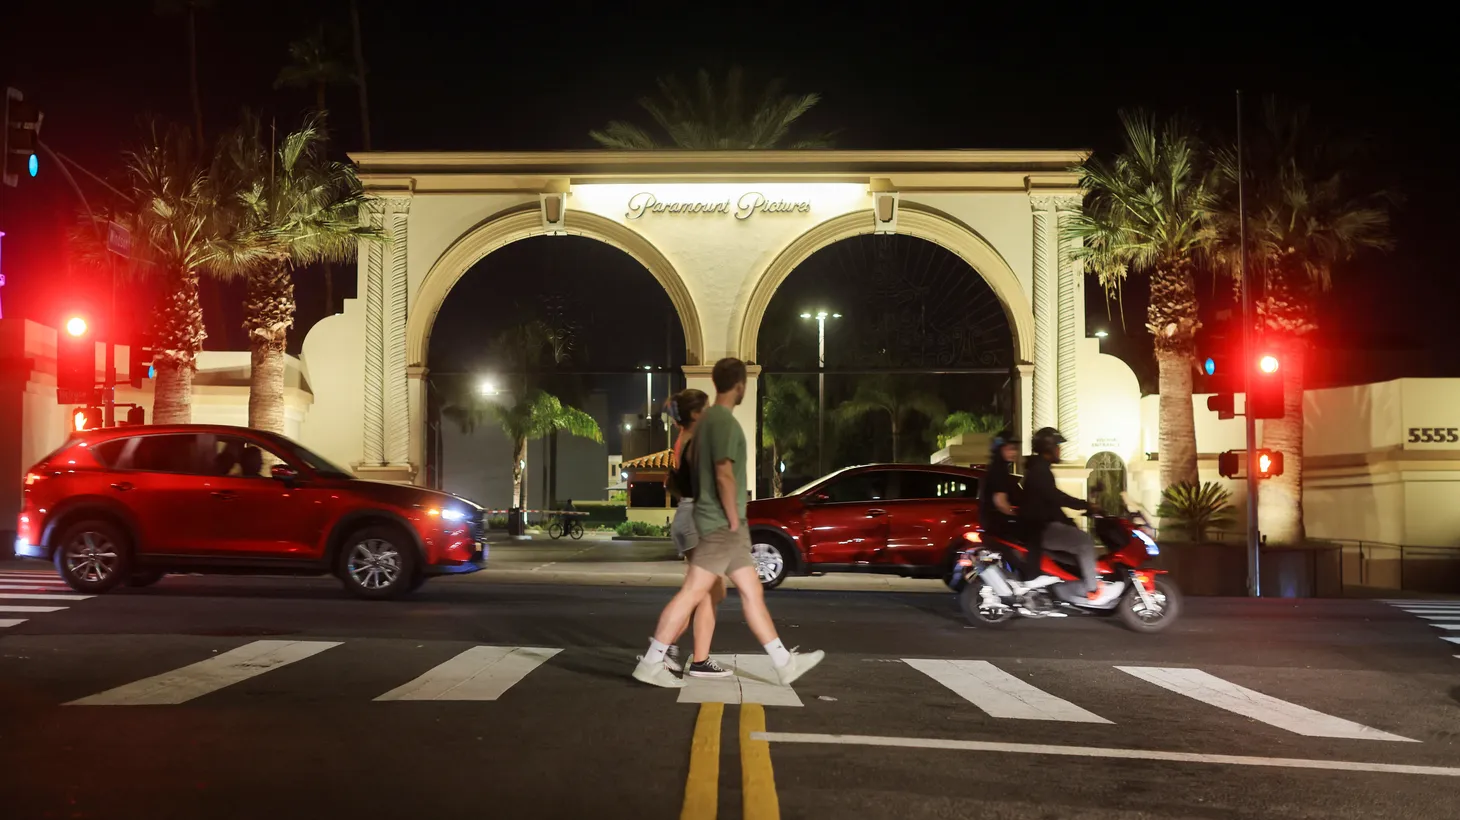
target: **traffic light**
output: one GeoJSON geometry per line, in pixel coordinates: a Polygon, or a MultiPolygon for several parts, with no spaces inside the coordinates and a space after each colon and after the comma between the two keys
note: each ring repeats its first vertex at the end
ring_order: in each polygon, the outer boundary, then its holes
{"type": "Polygon", "coordinates": [[[1218,454],[1219,475],[1228,478],[1238,478],[1242,471],[1242,451],[1230,450],[1218,454]]]}
{"type": "Polygon", "coordinates": [[[1283,375],[1280,356],[1269,346],[1260,346],[1248,364],[1252,369],[1250,394],[1247,398],[1247,413],[1252,417],[1258,419],[1277,419],[1285,417],[1283,375]]]}
{"type": "Polygon", "coordinates": [[[57,377],[58,399],[59,403],[72,403],[80,401],[91,401],[92,392],[96,386],[96,364],[95,333],[87,316],[82,313],[72,313],[63,318],[57,336],[57,377]]]}
{"type": "Polygon", "coordinates": [[[14,188],[22,177],[36,177],[39,170],[39,161],[36,153],[39,149],[39,135],[44,115],[32,104],[25,102],[23,94],[14,88],[7,88],[4,101],[4,128],[0,140],[0,154],[3,158],[3,165],[0,169],[0,182],[14,188]]]}
{"type": "Polygon", "coordinates": [[[145,424],[145,410],[139,406],[134,406],[128,409],[124,426],[140,426],[145,424]]]}
{"type": "Polygon", "coordinates": [[[80,432],[100,429],[103,425],[103,412],[101,407],[77,407],[72,414],[72,432],[80,432]]]}
{"type": "Polygon", "coordinates": [[[152,378],[154,354],[150,341],[139,336],[134,338],[129,348],[128,375],[131,386],[140,389],[144,380],[152,378]]]}
{"type": "Polygon", "coordinates": [[[1214,395],[1209,396],[1207,400],[1208,409],[1217,413],[1219,420],[1235,418],[1235,391],[1240,388],[1234,377],[1235,370],[1231,365],[1231,361],[1227,353],[1215,352],[1203,361],[1203,370],[1210,379],[1210,387],[1214,395]]]}
{"type": "Polygon", "coordinates": [[[1283,475],[1283,452],[1264,449],[1258,449],[1257,454],[1257,474],[1259,479],[1273,478],[1283,475]]]}

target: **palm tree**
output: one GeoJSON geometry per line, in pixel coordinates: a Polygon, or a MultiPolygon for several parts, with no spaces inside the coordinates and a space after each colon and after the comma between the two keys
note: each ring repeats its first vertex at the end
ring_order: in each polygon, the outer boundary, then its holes
{"type": "Polygon", "coordinates": [[[783,458],[791,458],[793,453],[801,451],[812,439],[815,429],[816,403],[803,383],[797,379],[785,377],[770,377],[764,380],[764,393],[762,404],[761,437],[763,447],[771,450],[771,484],[773,496],[780,497],[783,492],[782,475],[778,467],[783,458]]]}
{"type": "Polygon", "coordinates": [[[513,481],[512,508],[525,507],[527,443],[558,431],[600,442],[604,441],[600,428],[591,415],[579,409],[564,405],[557,397],[539,390],[531,390],[510,403],[499,403],[491,398],[471,395],[464,400],[448,404],[441,413],[455,422],[463,432],[470,433],[489,421],[496,423],[512,443],[513,459],[512,471],[513,481]]]}
{"type": "Polygon", "coordinates": [[[314,117],[276,143],[266,143],[258,119],[246,114],[243,124],[220,146],[218,176],[227,180],[237,215],[228,246],[232,256],[218,260],[218,267],[246,275],[245,328],[251,351],[249,426],[282,434],[284,422],[284,378],[287,332],[294,322],[293,272],[296,268],[321,261],[346,261],[354,257],[359,240],[379,240],[379,230],[360,225],[359,208],[365,197],[351,166],[328,161],[324,156],[324,137],[314,117]]]}
{"type": "Polygon", "coordinates": [[[189,88],[194,117],[194,136],[199,146],[203,145],[205,140],[198,74],[197,45],[197,20],[198,12],[212,8],[213,4],[212,0],[154,0],[154,13],[165,16],[186,15],[186,26],[189,67],[189,88]]]}
{"type": "Polygon", "coordinates": [[[938,450],[946,447],[949,439],[967,433],[977,433],[992,434],[1002,430],[1008,425],[1003,416],[995,413],[976,413],[965,411],[958,411],[948,415],[941,423],[941,430],[937,438],[938,450]]]}
{"type": "Polygon", "coordinates": [[[772,80],[757,96],[746,93],[743,70],[737,65],[730,69],[722,85],[717,87],[707,70],[700,69],[694,89],[688,89],[673,75],[657,80],[659,97],[641,97],[638,102],[668,138],[666,143],[638,125],[623,121],[612,121],[602,131],[590,130],[590,137],[605,148],[645,150],[668,147],[696,150],[799,148],[828,148],[831,143],[830,135],[790,138],[790,127],[820,101],[820,94],[786,94],[781,80],[772,80]]]}
{"type": "Polygon", "coordinates": [[[366,78],[367,72],[364,55],[360,18],[357,0],[350,0],[350,13],[352,33],[352,54],[354,62],[354,80],[357,87],[361,122],[363,151],[371,151],[372,147],[366,78]]]}
{"type": "MultiPolygon", "coordinates": [[[[1356,178],[1362,154],[1354,142],[1324,137],[1312,124],[1307,107],[1285,109],[1270,97],[1265,103],[1263,127],[1246,150],[1243,185],[1250,206],[1246,222],[1248,260],[1255,281],[1266,282],[1256,306],[1264,330],[1282,344],[1284,418],[1263,420],[1262,447],[1285,453],[1283,475],[1263,482],[1258,503],[1264,532],[1275,543],[1297,544],[1305,540],[1302,497],[1304,363],[1309,337],[1317,328],[1314,306],[1318,293],[1330,289],[1333,267],[1366,250],[1386,250],[1392,247],[1389,231],[1389,207],[1393,198],[1356,178]]],[[[1236,151],[1229,148],[1218,153],[1218,167],[1232,195],[1227,196],[1216,218],[1215,254],[1222,267],[1235,275],[1240,273],[1240,224],[1235,196],[1238,168],[1236,151]]]]}
{"type": "Polygon", "coordinates": [[[1159,125],[1149,115],[1122,113],[1125,147],[1110,163],[1092,157],[1078,169],[1086,196],[1083,211],[1070,222],[1067,235],[1082,242],[1075,255],[1089,262],[1108,296],[1116,297],[1129,272],[1146,273],[1151,287],[1146,328],[1152,333],[1159,372],[1159,459],[1162,488],[1181,483],[1196,484],[1199,478],[1192,402],[1194,338],[1200,326],[1194,276],[1202,249],[1210,236],[1209,220],[1218,200],[1215,173],[1208,168],[1200,143],[1189,128],[1176,119],[1159,125]]]}
{"type": "Polygon", "coordinates": [[[892,461],[897,462],[901,458],[900,443],[901,433],[908,418],[914,415],[933,421],[943,418],[947,410],[941,400],[909,378],[890,375],[864,377],[858,384],[852,398],[837,407],[835,414],[839,422],[846,424],[859,420],[870,414],[886,414],[890,422],[892,450],[892,461]]]}

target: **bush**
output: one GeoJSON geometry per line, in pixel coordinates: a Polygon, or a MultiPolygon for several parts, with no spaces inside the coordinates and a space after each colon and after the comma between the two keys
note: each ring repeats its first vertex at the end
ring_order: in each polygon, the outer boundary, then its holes
{"type": "Polygon", "coordinates": [[[1230,492],[1215,482],[1207,482],[1199,486],[1188,483],[1173,485],[1164,491],[1157,513],[1164,527],[1168,521],[1178,527],[1185,529],[1191,541],[1198,542],[1205,541],[1207,529],[1232,522],[1234,515],[1230,492]]]}
{"type": "Polygon", "coordinates": [[[626,520],[626,507],[623,502],[595,501],[579,501],[575,500],[574,504],[577,510],[588,514],[580,519],[586,527],[602,526],[613,527],[626,520]]]}
{"type": "Polygon", "coordinates": [[[619,523],[615,529],[616,535],[624,537],[664,537],[668,535],[668,528],[664,526],[642,521],[631,520],[619,523]]]}
{"type": "Polygon", "coordinates": [[[494,516],[487,519],[487,528],[493,530],[506,530],[508,523],[506,516],[494,516]]]}

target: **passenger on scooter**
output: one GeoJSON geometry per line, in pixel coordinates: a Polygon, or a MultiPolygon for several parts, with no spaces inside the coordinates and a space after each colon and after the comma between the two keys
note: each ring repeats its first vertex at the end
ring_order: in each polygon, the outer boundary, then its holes
{"type": "MultiPolygon", "coordinates": [[[[1026,525],[1031,542],[1037,541],[1046,550],[1072,555],[1079,565],[1089,603],[1095,606],[1103,606],[1124,592],[1123,582],[1106,583],[1100,580],[1096,566],[1094,541],[1064,514],[1063,508],[1091,511],[1093,506],[1088,502],[1071,496],[1057,489],[1051,467],[1060,460],[1060,445],[1067,440],[1054,428],[1046,427],[1036,433],[1032,442],[1033,453],[1026,462],[1022,502],[1019,508],[1019,520],[1026,525]]],[[[1036,552],[1031,543],[1030,556],[1036,552]]]]}
{"type": "Polygon", "coordinates": [[[991,440],[990,459],[981,482],[979,497],[981,529],[988,535],[1014,541],[1021,541],[1016,517],[1015,502],[1019,489],[1012,473],[1013,463],[1019,456],[1021,442],[1013,432],[1004,429],[991,440]]]}

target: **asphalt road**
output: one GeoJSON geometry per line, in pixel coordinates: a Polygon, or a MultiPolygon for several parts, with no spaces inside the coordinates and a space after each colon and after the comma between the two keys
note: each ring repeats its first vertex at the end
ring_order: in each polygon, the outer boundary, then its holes
{"type": "Polygon", "coordinates": [[[741,677],[671,692],[642,686],[627,676],[669,591],[661,588],[504,584],[482,576],[434,580],[407,602],[371,603],[347,599],[333,580],[172,576],[149,588],[74,601],[55,587],[55,578],[0,564],[0,781],[0,818],[249,818],[770,818],[1453,818],[1460,779],[1460,646],[1439,640],[1460,617],[1452,600],[1412,613],[1379,601],[1188,599],[1185,618],[1161,636],[1135,635],[1104,619],[1020,623],[998,630],[970,628],[947,595],[890,591],[777,590],[768,598],[787,644],[827,650],[828,660],[789,691],[760,680],[769,670],[732,597],[725,604],[714,652],[739,665],[741,677]]]}

